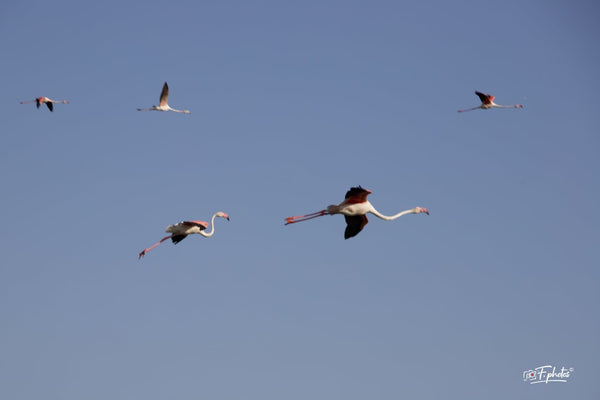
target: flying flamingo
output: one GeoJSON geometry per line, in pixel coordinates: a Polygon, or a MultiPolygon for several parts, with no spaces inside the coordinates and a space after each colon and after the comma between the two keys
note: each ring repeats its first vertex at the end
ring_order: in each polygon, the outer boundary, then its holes
{"type": "Polygon", "coordinates": [[[27,101],[21,101],[20,104],[25,104],[33,102],[36,102],[36,107],[39,108],[41,104],[46,104],[46,105],[51,112],[53,111],[53,103],[61,103],[66,104],[70,103],[66,100],[53,100],[49,98],[45,97],[39,97],[35,99],[27,101]]]}
{"type": "Polygon", "coordinates": [[[502,108],[521,108],[524,106],[520,104],[512,105],[499,105],[494,103],[495,96],[489,94],[485,94],[477,91],[474,92],[480,99],[482,103],[480,106],[475,107],[467,109],[459,110],[457,112],[464,112],[479,109],[502,108]]]}
{"type": "Polygon", "coordinates": [[[152,105],[152,108],[138,108],[137,111],[173,111],[175,112],[188,114],[191,112],[188,110],[179,110],[171,108],[168,104],[169,89],[166,81],[163,86],[160,98],[159,106],[152,105]]]}
{"type": "Polygon", "coordinates": [[[345,230],[344,237],[346,239],[356,236],[365,226],[368,222],[366,214],[370,213],[381,219],[390,221],[405,215],[410,214],[429,213],[427,209],[422,207],[418,207],[400,212],[392,216],[386,216],[378,212],[366,198],[372,192],[359,186],[353,187],[346,193],[344,201],[338,205],[330,205],[324,210],[300,216],[295,216],[286,218],[286,225],[311,219],[326,215],[344,214],[347,226],[345,230]]]}
{"type": "Polygon", "coordinates": [[[184,221],[168,226],[165,231],[172,234],[163,238],[158,242],[139,253],[138,258],[141,259],[146,253],[166,240],[170,238],[175,245],[191,234],[199,234],[205,237],[209,237],[213,236],[215,230],[214,225],[214,221],[216,217],[221,217],[226,218],[229,222],[229,216],[223,212],[217,212],[212,216],[211,223],[212,226],[210,232],[204,232],[204,230],[208,228],[208,223],[203,221],[184,221]]]}

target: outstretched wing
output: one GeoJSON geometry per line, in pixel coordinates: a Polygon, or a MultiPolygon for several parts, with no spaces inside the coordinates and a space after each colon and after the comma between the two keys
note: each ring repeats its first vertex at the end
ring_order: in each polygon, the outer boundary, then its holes
{"type": "Polygon", "coordinates": [[[208,223],[207,222],[194,220],[195,221],[184,221],[180,222],[180,225],[187,227],[197,226],[200,230],[204,230],[207,229],[208,225],[208,223]]]}
{"type": "Polygon", "coordinates": [[[362,203],[367,201],[367,196],[372,192],[366,189],[365,189],[360,186],[356,187],[352,187],[346,194],[345,197],[345,203],[349,204],[362,203]]]}
{"type": "Polygon", "coordinates": [[[53,103],[51,102],[46,102],[46,104],[48,108],[52,113],[53,110],[53,103]]]}
{"type": "Polygon", "coordinates": [[[175,245],[189,235],[188,234],[182,233],[177,232],[188,232],[188,228],[197,227],[200,231],[207,229],[209,223],[202,221],[183,221],[174,225],[167,227],[167,232],[176,232],[172,235],[171,240],[175,245]]]}
{"type": "Polygon", "coordinates": [[[159,105],[162,106],[164,106],[168,104],[169,89],[166,81],[163,86],[162,91],[160,97],[160,101],[159,105]]]}
{"type": "Polygon", "coordinates": [[[483,104],[489,104],[493,101],[495,97],[493,95],[481,93],[481,92],[476,91],[475,93],[480,99],[483,104]]]}
{"type": "Polygon", "coordinates": [[[356,216],[345,216],[345,221],[346,219],[347,226],[344,233],[344,238],[347,239],[356,236],[364,227],[368,223],[368,219],[366,215],[358,215],[356,216]]]}
{"type": "Polygon", "coordinates": [[[36,107],[39,108],[41,104],[41,102],[40,98],[36,98],[36,107]]]}

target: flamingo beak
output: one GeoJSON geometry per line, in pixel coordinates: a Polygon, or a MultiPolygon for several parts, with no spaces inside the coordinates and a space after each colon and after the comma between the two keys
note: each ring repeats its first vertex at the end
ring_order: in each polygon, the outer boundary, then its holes
{"type": "Polygon", "coordinates": [[[421,212],[426,214],[429,215],[430,215],[429,211],[425,208],[421,207],[421,212]]]}

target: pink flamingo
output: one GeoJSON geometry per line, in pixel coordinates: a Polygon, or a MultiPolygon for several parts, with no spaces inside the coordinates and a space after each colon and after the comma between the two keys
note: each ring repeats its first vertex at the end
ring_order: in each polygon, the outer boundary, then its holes
{"type": "Polygon", "coordinates": [[[169,89],[166,81],[163,86],[160,98],[159,106],[154,105],[150,108],[138,108],[137,111],[171,111],[181,113],[189,114],[191,112],[188,110],[179,110],[171,108],[168,104],[169,89]]]}
{"type": "Polygon", "coordinates": [[[33,102],[36,102],[36,107],[39,108],[41,104],[46,104],[46,105],[51,112],[53,111],[53,103],[61,103],[66,104],[70,103],[66,100],[53,100],[49,98],[45,97],[39,97],[35,99],[27,101],[21,101],[20,104],[25,104],[33,102]]]}
{"type": "Polygon", "coordinates": [[[489,94],[485,94],[477,91],[474,92],[480,99],[482,103],[480,106],[475,107],[467,109],[459,110],[457,112],[464,112],[479,109],[502,108],[521,108],[524,106],[520,104],[512,105],[499,105],[494,103],[495,96],[489,94]]]}
{"type": "Polygon", "coordinates": [[[175,245],[191,234],[199,234],[205,237],[211,237],[214,233],[214,221],[216,217],[226,218],[229,222],[229,216],[225,213],[219,211],[212,216],[211,223],[212,227],[210,232],[204,232],[208,227],[208,223],[203,221],[184,221],[168,226],[165,231],[172,234],[163,238],[158,242],[139,253],[138,258],[141,259],[146,253],[166,240],[170,238],[175,245]]]}
{"type": "Polygon", "coordinates": [[[400,212],[392,216],[387,216],[380,213],[375,209],[367,199],[367,196],[373,192],[360,186],[353,187],[346,193],[344,201],[338,205],[329,205],[327,209],[300,216],[287,217],[285,225],[304,221],[326,215],[343,214],[347,224],[343,238],[347,239],[356,236],[365,226],[368,222],[366,214],[370,213],[381,219],[389,221],[393,220],[408,214],[415,214],[424,213],[429,215],[428,209],[422,207],[418,207],[400,212]]]}

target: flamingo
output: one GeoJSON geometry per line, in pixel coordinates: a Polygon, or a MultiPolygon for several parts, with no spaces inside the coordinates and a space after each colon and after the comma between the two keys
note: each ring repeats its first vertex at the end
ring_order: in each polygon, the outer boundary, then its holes
{"type": "Polygon", "coordinates": [[[158,242],[139,253],[138,258],[141,259],[146,253],[166,240],[170,238],[175,245],[191,234],[199,234],[205,237],[209,237],[213,236],[215,230],[214,225],[214,221],[216,217],[226,218],[229,222],[230,217],[226,213],[219,211],[212,216],[211,221],[212,226],[210,232],[204,232],[208,227],[208,222],[194,220],[192,221],[184,221],[168,226],[165,231],[172,234],[163,238],[158,242]]]}
{"type": "Polygon", "coordinates": [[[49,98],[45,97],[39,97],[35,99],[27,101],[21,101],[20,104],[25,104],[33,102],[36,102],[36,107],[39,108],[41,104],[46,104],[46,105],[51,112],[53,112],[53,103],[61,103],[66,104],[70,103],[66,100],[53,100],[49,98]]]}
{"type": "Polygon", "coordinates": [[[168,104],[169,89],[166,81],[163,86],[160,98],[159,106],[154,105],[150,108],[137,108],[138,111],[171,111],[181,113],[189,114],[191,112],[188,110],[179,110],[171,108],[168,104]]]}
{"type": "Polygon", "coordinates": [[[479,109],[502,108],[521,108],[524,106],[520,104],[512,105],[499,105],[494,103],[495,96],[489,94],[485,94],[475,90],[475,94],[481,99],[482,105],[468,109],[458,110],[458,112],[464,112],[479,109]]]}
{"type": "Polygon", "coordinates": [[[400,212],[392,216],[387,216],[380,213],[375,209],[367,199],[367,196],[373,192],[360,186],[353,187],[346,193],[344,201],[338,205],[329,205],[327,209],[300,216],[294,216],[286,218],[286,225],[304,221],[326,215],[343,214],[347,224],[343,238],[347,239],[356,236],[365,226],[368,222],[366,214],[370,213],[381,219],[389,221],[393,220],[408,214],[417,214],[424,213],[429,215],[428,209],[421,207],[417,207],[400,212]]]}

